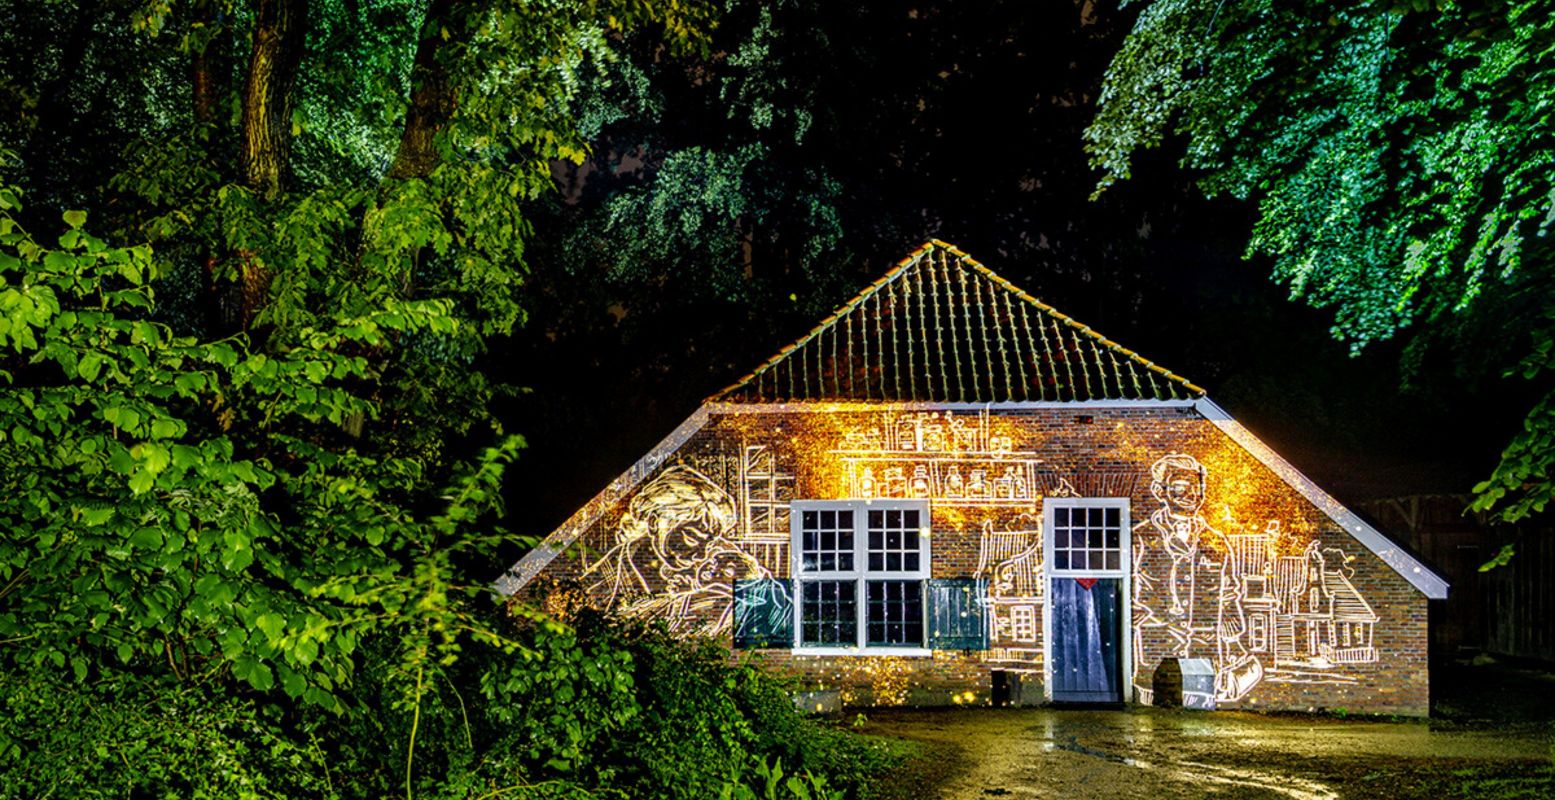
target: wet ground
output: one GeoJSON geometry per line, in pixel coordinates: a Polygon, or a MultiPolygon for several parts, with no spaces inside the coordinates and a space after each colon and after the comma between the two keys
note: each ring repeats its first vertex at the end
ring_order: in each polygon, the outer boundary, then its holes
{"type": "Polygon", "coordinates": [[[993,800],[1001,798],[1285,798],[1292,800],[1332,800],[1338,798],[1519,798],[1555,800],[1555,676],[1534,671],[1453,667],[1440,670],[1439,678],[1458,681],[1454,689],[1442,691],[1433,720],[1347,718],[1134,708],[1119,710],[993,709],[867,710],[862,732],[919,742],[918,756],[903,770],[889,794],[921,800],[993,800]]]}

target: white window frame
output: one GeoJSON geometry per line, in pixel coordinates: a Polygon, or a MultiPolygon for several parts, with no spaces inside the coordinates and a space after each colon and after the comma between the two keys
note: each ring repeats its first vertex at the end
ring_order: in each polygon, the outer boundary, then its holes
{"type": "Polygon", "coordinates": [[[916,657],[932,656],[932,651],[927,645],[929,626],[929,594],[928,581],[931,577],[932,538],[929,502],[925,499],[873,499],[869,500],[797,500],[790,503],[791,553],[790,573],[793,578],[793,654],[810,656],[889,656],[916,657]],[[924,640],[920,646],[867,645],[868,584],[870,580],[918,581],[922,584],[920,599],[924,640]],[[856,627],[856,644],[851,646],[807,645],[802,642],[803,626],[804,582],[809,581],[849,581],[855,581],[856,627]],[[867,511],[912,510],[920,513],[919,548],[919,569],[914,571],[872,572],[868,569],[868,536],[867,511]],[[854,521],[853,570],[802,571],[802,522],[805,511],[835,511],[852,513],[854,521]]]}
{"type": "Polygon", "coordinates": [[[1125,702],[1138,701],[1133,697],[1132,586],[1133,561],[1131,503],[1128,497],[1084,498],[1050,497],[1043,500],[1043,576],[1045,601],[1042,605],[1043,682],[1045,699],[1052,701],[1052,652],[1053,648],[1051,603],[1052,581],[1058,578],[1097,578],[1120,579],[1120,699],[1125,702]],[[1054,553],[1054,511],[1061,508],[1120,508],[1120,562],[1118,569],[1067,569],[1059,572],[1052,569],[1054,553]]]}

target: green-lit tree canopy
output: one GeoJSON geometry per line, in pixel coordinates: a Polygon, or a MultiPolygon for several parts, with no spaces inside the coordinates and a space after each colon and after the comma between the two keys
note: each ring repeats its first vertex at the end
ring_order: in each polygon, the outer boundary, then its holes
{"type": "MultiPolygon", "coordinates": [[[[1418,357],[1427,340],[1456,345],[1465,379],[1487,370],[1517,372],[1547,388],[1555,374],[1555,268],[1548,233],[1555,217],[1555,10],[1542,1],[1351,3],[1193,0],[1161,0],[1147,4],[1109,70],[1099,110],[1086,138],[1093,163],[1104,172],[1098,191],[1128,177],[1135,152],[1171,141],[1185,149],[1182,164],[1197,173],[1204,192],[1253,200],[1260,211],[1247,252],[1271,257],[1275,275],[1297,297],[1335,312],[1334,334],[1358,347],[1409,331],[1418,357]]],[[[1539,510],[1555,495],[1555,395],[1544,395],[1491,478],[1478,487],[1480,507],[1496,507],[1513,518],[1539,510]]]]}

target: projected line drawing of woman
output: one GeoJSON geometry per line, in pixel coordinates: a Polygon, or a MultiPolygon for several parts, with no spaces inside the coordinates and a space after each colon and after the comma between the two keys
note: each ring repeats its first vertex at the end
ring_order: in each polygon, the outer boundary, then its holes
{"type": "Polygon", "coordinates": [[[591,595],[603,597],[602,606],[629,618],[664,620],[674,632],[719,633],[728,628],[732,619],[732,584],[735,579],[771,578],[771,572],[731,540],[736,533],[738,516],[734,499],[706,475],[686,465],[668,467],[633,496],[617,525],[614,545],[583,572],[598,577],[588,588],[591,595]],[[643,561],[657,573],[643,574],[643,561]]]}

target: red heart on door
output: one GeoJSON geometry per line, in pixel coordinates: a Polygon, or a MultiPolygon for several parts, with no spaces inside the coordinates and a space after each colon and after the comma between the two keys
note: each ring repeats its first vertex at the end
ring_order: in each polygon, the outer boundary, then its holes
{"type": "Polygon", "coordinates": [[[1080,586],[1088,591],[1098,582],[1099,578],[1076,578],[1075,580],[1080,586]]]}

